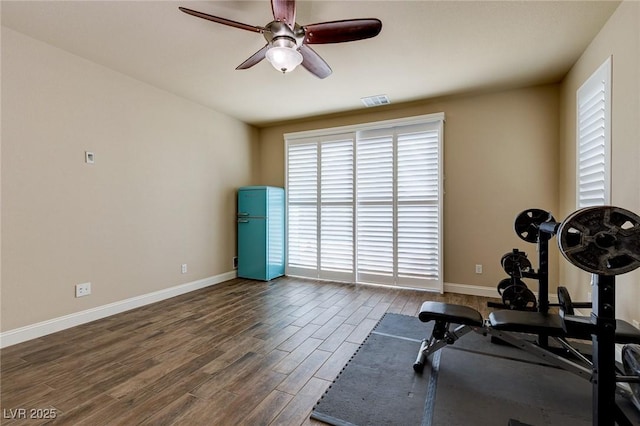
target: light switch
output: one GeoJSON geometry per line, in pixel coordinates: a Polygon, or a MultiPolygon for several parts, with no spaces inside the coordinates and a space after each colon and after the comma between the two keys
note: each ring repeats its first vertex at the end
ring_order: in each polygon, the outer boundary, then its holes
{"type": "Polygon", "coordinates": [[[85,162],[89,164],[94,164],[95,160],[94,159],[94,154],[93,152],[85,151],[85,162]]]}

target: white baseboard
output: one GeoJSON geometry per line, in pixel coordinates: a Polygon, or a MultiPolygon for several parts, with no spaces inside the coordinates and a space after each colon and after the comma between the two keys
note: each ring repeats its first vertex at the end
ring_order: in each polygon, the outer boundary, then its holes
{"type": "Polygon", "coordinates": [[[71,314],[37,323],[0,333],[0,348],[6,347],[37,338],[76,326],[100,319],[116,314],[157,302],[236,278],[238,272],[234,270],[229,272],[179,285],[150,293],[71,314]]]}
{"type": "Polygon", "coordinates": [[[486,297],[499,297],[497,292],[496,287],[490,287],[474,285],[464,284],[450,283],[444,282],[444,292],[486,297]]]}

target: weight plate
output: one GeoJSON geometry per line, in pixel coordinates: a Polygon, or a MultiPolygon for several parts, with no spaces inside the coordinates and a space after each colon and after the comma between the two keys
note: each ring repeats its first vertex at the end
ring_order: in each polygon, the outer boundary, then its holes
{"type": "Polygon", "coordinates": [[[525,241],[532,243],[538,242],[538,230],[541,223],[549,221],[555,221],[550,212],[539,209],[529,209],[520,213],[516,218],[514,225],[515,232],[519,237],[525,241]]]}
{"type": "Polygon", "coordinates": [[[634,213],[618,207],[608,206],[600,206],[583,208],[571,214],[563,221],[558,230],[558,245],[563,256],[571,263],[579,268],[591,273],[609,276],[623,274],[640,267],[640,217],[634,213]]]}
{"type": "Polygon", "coordinates": [[[535,310],[537,307],[537,299],[532,291],[525,287],[517,285],[513,285],[508,287],[503,291],[502,296],[503,304],[508,306],[510,309],[519,310],[535,310]]]}
{"type": "Polygon", "coordinates": [[[558,297],[560,308],[566,315],[574,315],[575,311],[574,310],[572,301],[569,293],[566,287],[559,286],[557,290],[558,293],[558,297]]]}
{"type": "Polygon", "coordinates": [[[521,280],[518,278],[514,279],[512,278],[506,278],[502,280],[498,284],[497,288],[499,295],[502,295],[504,290],[509,287],[513,285],[520,286],[526,288],[527,288],[526,284],[521,280]]]}
{"type": "Polygon", "coordinates": [[[501,260],[501,264],[506,273],[510,276],[515,276],[520,277],[522,272],[527,272],[531,271],[532,266],[531,262],[527,258],[526,253],[517,251],[519,252],[511,252],[504,255],[501,260]]]}

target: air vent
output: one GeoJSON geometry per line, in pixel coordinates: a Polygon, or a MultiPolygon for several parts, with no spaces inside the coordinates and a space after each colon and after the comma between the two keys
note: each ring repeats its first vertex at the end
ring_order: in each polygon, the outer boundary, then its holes
{"type": "Polygon", "coordinates": [[[377,96],[373,96],[361,98],[361,100],[366,107],[371,107],[383,105],[390,104],[390,101],[387,95],[375,95],[377,96]]]}

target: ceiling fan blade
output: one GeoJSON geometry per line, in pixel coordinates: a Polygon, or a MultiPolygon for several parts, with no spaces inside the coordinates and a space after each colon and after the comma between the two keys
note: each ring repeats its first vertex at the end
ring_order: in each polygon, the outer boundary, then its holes
{"type": "Polygon", "coordinates": [[[179,7],[179,10],[190,15],[225,25],[245,30],[259,33],[263,33],[264,29],[263,27],[254,26],[215,16],[182,7],[179,7]]]}
{"type": "Polygon", "coordinates": [[[303,44],[299,50],[303,57],[302,66],[310,72],[315,75],[319,78],[323,79],[329,76],[332,72],[332,71],[328,64],[310,47],[303,44]]]}
{"type": "Polygon", "coordinates": [[[382,26],[382,22],[374,18],[366,19],[354,19],[328,22],[312,24],[303,26],[305,33],[305,43],[310,44],[317,44],[336,43],[353,41],[375,37],[380,33],[382,26]]]}
{"type": "Polygon", "coordinates": [[[273,15],[275,20],[287,23],[291,29],[295,26],[295,21],[296,9],[295,0],[271,0],[273,15]]]}
{"type": "Polygon", "coordinates": [[[247,69],[255,65],[264,59],[267,51],[269,47],[268,43],[261,49],[255,53],[236,68],[236,70],[247,69]]]}

